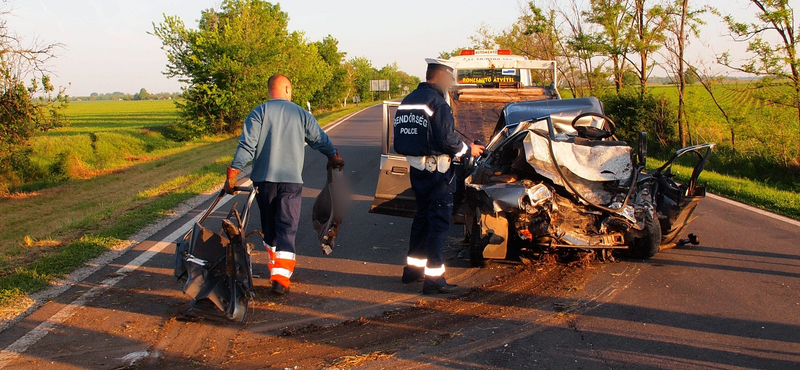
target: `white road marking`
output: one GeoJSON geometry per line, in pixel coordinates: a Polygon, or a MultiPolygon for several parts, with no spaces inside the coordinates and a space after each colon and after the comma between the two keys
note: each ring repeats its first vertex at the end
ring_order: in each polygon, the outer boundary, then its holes
{"type": "MultiPolygon", "coordinates": [[[[103,280],[97,285],[81,295],[72,302],[61,309],[52,316],[18,339],[0,352],[0,368],[3,368],[48,334],[58,325],[63,323],[76,313],[78,309],[84,306],[91,300],[107,289],[117,284],[126,276],[140,267],[186,233],[190,227],[198,221],[201,215],[197,215],[188,222],[180,227],[163,239],[152,246],[126,265],[117,270],[112,276],[103,280]]],[[[328,132],[354,116],[374,106],[370,106],[342,118],[336,123],[324,127],[323,131],[328,132]]],[[[217,208],[226,204],[235,197],[228,197],[219,202],[217,208]]],[[[247,186],[252,182],[248,180],[242,186],[247,186]]]]}
{"type": "Polygon", "coordinates": [[[764,210],[751,206],[747,205],[737,201],[713,194],[708,193],[707,195],[709,198],[717,200],[758,214],[764,216],[795,226],[800,227],[800,221],[796,220],[764,210]]]}

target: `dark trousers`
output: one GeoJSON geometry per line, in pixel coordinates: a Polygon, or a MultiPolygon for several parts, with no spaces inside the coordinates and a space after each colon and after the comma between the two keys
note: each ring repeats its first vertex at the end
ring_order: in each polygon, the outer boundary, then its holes
{"type": "Polygon", "coordinates": [[[302,184],[288,183],[259,182],[255,184],[258,190],[256,200],[260,210],[262,232],[264,233],[264,241],[277,251],[295,253],[295,242],[301,210],[302,194],[302,184]]]}
{"type": "Polygon", "coordinates": [[[417,259],[427,259],[427,267],[435,269],[441,268],[444,264],[443,251],[451,221],[453,206],[453,196],[456,189],[456,179],[452,168],[446,173],[423,171],[411,168],[410,180],[416,199],[417,211],[412,224],[408,256],[417,259]]]}

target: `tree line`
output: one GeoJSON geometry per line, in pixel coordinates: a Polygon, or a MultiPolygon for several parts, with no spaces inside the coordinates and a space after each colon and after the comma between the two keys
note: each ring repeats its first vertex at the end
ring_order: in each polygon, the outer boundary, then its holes
{"type": "Polygon", "coordinates": [[[181,98],[181,93],[177,92],[171,92],[149,93],[145,88],[141,88],[139,92],[133,94],[116,91],[111,93],[101,93],[93,92],[87,96],[69,96],[70,101],[129,101],[152,100],[171,100],[181,98]]]}
{"type": "Polygon", "coordinates": [[[268,99],[267,80],[275,73],[283,73],[293,81],[293,102],[305,107],[308,102],[314,107],[325,109],[344,106],[356,95],[363,101],[371,100],[370,79],[386,79],[390,80],[391,94],[399,95],[404,87],[413,88],[420,80],[398,69],[395,64],[376,69],[367,58],[358,57],[347,60],[346,53],[339,49],[338,41],[330,35],[319,41],[308,41],[302,32],[288,30],[288,14],[280,9],[280,5],[258,0],[224,0],[218,9],[208,9],[202,12],[196,28],[189,28],[179,17],[166,15],[161,23],[154,23],[152,34],[159,38],[168,59],[165,74],[186,84],[181,100],[176,101],[181,115],[172,130],[178,138],[189,139],[207,134],[232,133],[239,129],[243,120],[252,108],[268,99]]]}

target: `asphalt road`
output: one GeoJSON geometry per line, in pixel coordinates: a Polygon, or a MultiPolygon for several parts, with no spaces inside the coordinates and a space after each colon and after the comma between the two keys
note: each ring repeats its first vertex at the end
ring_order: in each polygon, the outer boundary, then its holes
{"type": "MultiPolygon", "coordinates": [[[[554,264],[528,266],[494,263],[483,269],[471,269],[458,255],[460,227],[451,228],[447,276],[464,288],[460,294],[436,298],[421,297],[418,285],[405,286],[399,282],[411,220],[367,213],[374,192],[380,156],[380,108],[373,107],[331,129],[329,134],[347,162],[346,170],[353,185],[354,202],[332,256],[323,257],[309,223],[312,201],[324,183],[324,156],[307,148],[303,213],[298,239],[299,259],[290,295],[276,298],[268,293],[266,253],[259,249],[254,256],[256,299],[245,326],[210,320],[196,322],[179,320],[189,301],[172,275],[173,245],[168,243],[205,207],[199,207],[7,330],[0,334],[0,366],[10,369],[236,368],[312,368],[357,365],[367,368],[430,368],[655,369],[799,369],[800,359],[800,226],[715,199],[705,199],[698,208],[699,219],[688,229],[701,237],[701,245],[664,251],[651,260],[572,266],[554,264]]],[[[215,217],[227,212],[230,202],[215,217]]],[[[258,225],[257,213],[251,225],[258,225]]]]}

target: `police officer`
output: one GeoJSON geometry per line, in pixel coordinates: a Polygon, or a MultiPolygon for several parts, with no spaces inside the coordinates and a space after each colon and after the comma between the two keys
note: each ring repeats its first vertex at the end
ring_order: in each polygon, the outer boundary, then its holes
{"type": "Polygon", "coordinates": [[[479,145],[471,145],[461,141],[454,131],[454,118],[446,97],[455,82],[453,62],[440,59],[427,59],[426,82],[420,83],[418,87],[403,100],[397,111],[394,122],[394,148],[400,154],[406,155],[411,168],[410,173],[411,186],[416,198],[417,212],[413,221],[406,266],[403,271],[402,282],[407,284],[424,279],[423,294],[449,293],[454,291],[456,286],[447,283],[444,276],[445,269],[443,255],[443,250],[453,211],[453,199],[457,181],[451,163],[453,159],[471,155],[475,157],[480,156],[484,148],[479,145]]]}

